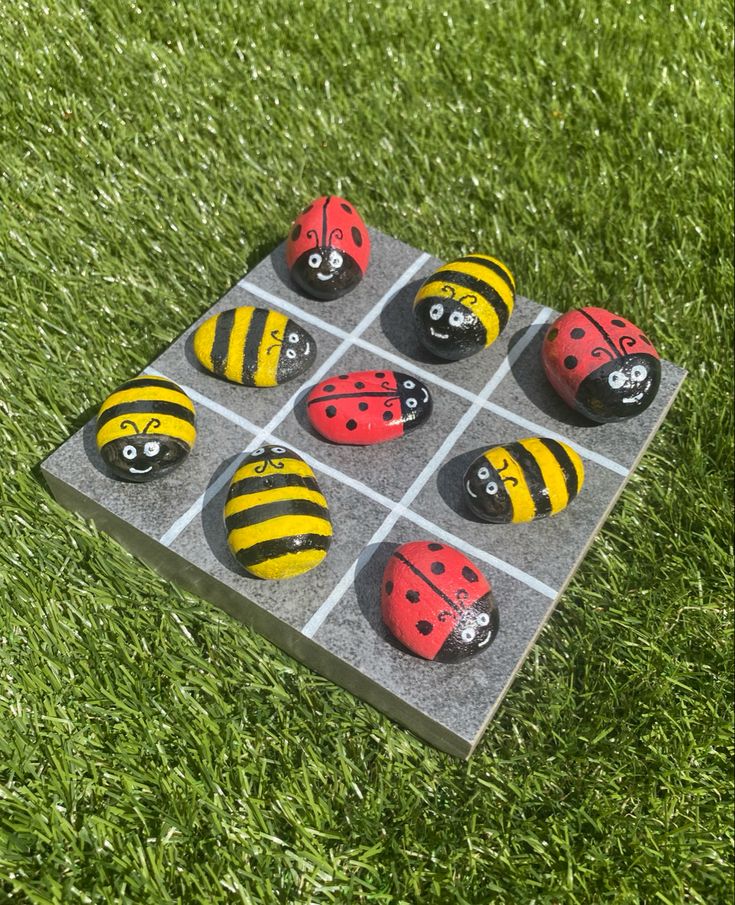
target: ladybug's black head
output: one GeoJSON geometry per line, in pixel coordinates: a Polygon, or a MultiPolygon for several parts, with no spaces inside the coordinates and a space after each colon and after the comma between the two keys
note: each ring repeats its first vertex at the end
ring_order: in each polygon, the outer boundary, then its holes
{"type": "MultiPolygon", "coordinates": [[[[470,466],[465,475],[464,482],[467,503],[473,512],[479,517],[488,522],[498,524],[510,522],[513,516],[513,507],[507,484],[503,477],[503,466],[496,467],[482,454],[470,466]]],[[[512,485],[518,480],[508,477],[507,482],[512,485]]]]}
{"type": "Polygon", "coordinates": [[[333,300],[347,293],[359,283],[363,274],[355,260],[346,251],[329,246],[319,245],[304,252],[295,262],[291,271],[292,277],[299,287],[318,300],[333,300]]]}
{"type": "Polygon", "coordinates": [[[400,403],[401,413],[405,432],[416,427],[428,418],[431,413],[433,403],[428,389],[422,382],[411,376],[395,371],[395,376],[400,403]]]}
{"type": "Polygon", "coordinates": [[[463,612],[434,659],[441,662],[451,662],[480,652],[490,645],[497,634],[499,626],[499,618],[498,611],[491,592],[488,592],[473,605],[463,612]]]}
{"type": "Polygon", "coordinates": [[[602,423],[619,421],[644,411],[654,399],[659,387],[661,375],[660,360],[654,356],[646,353],[634,353],[609,360],[586,377],[577,389],[577,402],[581,410],[591,419],[602,423]]]}
{"type": "Polygon", "coordinates": [[[130,434],[113,439],[103,446],[100,451],[105,462],[117,477],[136,482],[143,483],[168,473],[188,455],[190,448],[183,440],[162,434],[148,433],[150,428],[161,424],[155,418],[141,431],[129,418],[121,423],[121,430],[128,425],[134,430],[130,434]]]}
{"type": "Polygon", "coordinates": [[[478,352],[485,348],[487,340],[485,327],[472,309],[478,298],[470,293],[459,298],[455,298],[454,288],[448,285],[442,287],[441,294],[433,294],[422,299],[414,306],[414,318],[419,339],[426,349],[445,360],[460,360],[478,352]]]}

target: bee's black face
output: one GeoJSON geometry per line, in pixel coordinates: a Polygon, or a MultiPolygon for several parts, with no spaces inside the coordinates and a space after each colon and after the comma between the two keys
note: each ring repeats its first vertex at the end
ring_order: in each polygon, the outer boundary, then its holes
{"type": "Polygon", "coordinates": [[[420,341],[432,353],[446,360],[459,360],[482,350],[486,343],[486,331],[479,319],[468,306],[448,297],[431,296],[423,299],[414,309],[414,318],[420,341]]]}
{"type": "Polygon", "coordinates": [[[493,523],[504,523],[510,521],[513,513],[511,502],[504,483],[497,471],[484,456],[480,456],[468,469],[464,477],[465,498],[472,511],[483,520],[493,523]]]}
{"type": "Polygon", "coordinates": [[[296,260],[291,271],[294,281],[309,294],[320,300],[333,300],[355,287],[362,277],[362,272],[354,259],[345,251],[325,246],[319,246],[306,251],[296,260]]]}
{"type": "Polygon", "coordinates": [[[280,341],[276,378],[279,384],[300,374],[307,369],[316,358],[316,344],[312,337],[302,328],[292,320],[288,320],[281,338],[280,334],[274,338],[280,341]]]}
{"type": "Polygon", "coordinates": [[[659,387],[661,374],[660,363],[656,357],[643,353],[629,355],[609,361],[586,377],[581,383],[577,392],[577,401],[585,415],[598,422],[610,422],[622,420],[645,410],[654,399],[659,387]]]}
{"type": "Polygon", "coordinates": [[[178,439],[161,435],[139,434],[115,439],[106,444],[100,451],[103,459],[116,476],[130,481],[146,482],[166,473],[181,462],[189,452],[189,447],[178,439]]]}

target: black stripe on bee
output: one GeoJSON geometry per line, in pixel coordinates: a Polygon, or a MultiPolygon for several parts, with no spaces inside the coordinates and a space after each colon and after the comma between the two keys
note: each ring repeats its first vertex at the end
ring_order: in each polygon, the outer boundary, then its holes
{"type": "Polygon", "coordinates": [[[331,536],[311,534],[300,534],[296,536],[289,536],[261,542],[247,548],[239,550],[235,554],[239,563],[246,569],[291,553],[296,553],[307,550],[321,550],[326,552],[330,546],[331,536]]]}
{"type": "Polygon", "coordinates": [[[96,424],[98,430],[108,422],[118,417],[127,416],[139,413],[169,415],[180,419],[193,425],[195,421],[195,415],[191,410],[177,403],[161,400],[149,399],[126,402],[111,406],[98,416],[96,424]]]}
{"type": "Polygon", "coordinates": [[[226,527],[228,532],[241,528],[249,527],[283,516],[314,516],[329,521],[329,512],[325,507],[313,501],[298,499],[288,499],[269,502],[254,506],[229,515],[226,519],[226,527]]]}

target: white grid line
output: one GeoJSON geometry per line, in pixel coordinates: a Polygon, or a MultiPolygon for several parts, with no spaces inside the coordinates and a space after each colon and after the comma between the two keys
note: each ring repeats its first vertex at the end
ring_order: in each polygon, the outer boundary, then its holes
{"type": "MultiPolygon", "coordinates": [[[[530,329],[508,354],[495,373],[485,385],[476,402],[469,407],[418,476],[404,494],[399,503],[402,509],[408,508],[456,442],[469,425],[481,406],[481,401],[485,399],[492,393],[533,338],[536,332],[530,329]]],[[[356,574],[362,569],[377,550],[379,543],[385,539],[402,514],[397,506],[387,516],[368,542],[362,555],[356,559],[326,599],[303,627],[302,632],[306,637],[313,637],[328,616],[344,595],[348,588],[354,581],[356,574]]],[[[543,323],[551,312],[550,308],[542,308],[531,326],[543,323]]],[[[553,599],[557,592],[547,586],[553,599]]]]}
{"type": "MultiPolygon", "coordinates": [[[[427,253],[423,253],[403,272],[374,306],[342,341],[333,352],[312,375],[311,379],[317,382],[327,374],[353,343],[354,339],[364,332],[379,315],[386,304],[414,275],[430,257],[427,253]]],[[[180,534],[201,511],[224,484],[232,465],[225,471],[173,524],[160,539],[160,543],[169,547],[180,534]]],[[[263,429],[259,429],[255,437],[244,450],[240,460],[247,454],[261,445],[266,437],[290,414],[303,388],[299,387],[289,398],[263,429]]]]}
{"type": "MultiPolygon", "coordinates": [[[[511,576],[547,597],[555,598],[557,591],[519,568],[471,544],[410,509],[374,490],[362,482],[340,471],[286,442],[276,435],[269,434],[263,438],[267,442],[288,447],[303,458],[313,470],[324,474],[345,485],[391,511],[396,510],[400,516],[478,559],[511,576]]],[[[180,388],[195,402],[211,410],[250,433],[256,434],[261,430],[255,423],[212,400],[190,387],[179,383],[180,388]]],[[[242,452],[208,489],[202,496],[204,508],[231,478],[248,453],[242,452]]],[[[151,376],[166,377],[166,375],[150,367],[144,371],[151,376]]]]}
{"type": "MultiPolygon", "coordinates": [[[[541,436],[562,441],[575,450],[581,457],[594,462],[623,477],[627,477],[631,470],[602,454],[587,448],[577,442],[487,400],[481,400],[482,407],[500,417],[522,427],[537,436],[541,436]]],[[[408,370],[411,374],[461,397],[474,404],[480,399],[475,393],[421,367],[415,363],[359,337],[353,337],[352,344],[379,356],[397,366],[408,370]]],[[[330,334],[345,340],[350,334],[315,315],[243,279],[236,285],[260,299],[278,307],[302,321],[317,327],[330,334]]]]}

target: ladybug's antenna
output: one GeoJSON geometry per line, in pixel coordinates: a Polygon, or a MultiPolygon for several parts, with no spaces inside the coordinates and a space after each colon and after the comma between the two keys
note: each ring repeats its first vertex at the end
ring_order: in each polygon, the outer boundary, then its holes
{"type": "Polygon", "coordinates": [[[343,240],[343,232],[341,228],[337,227],[330,231],[329,238],[326,244],[327,246],[331,247],[332,245],[333,238],[336,238],[338,240],[343,240]]]}
{"type": "Polygon", "coordinates": [[[314,243],[315,243],[314,247],[317,248],[319,247],[319,238],[318,234],[316,230],[312,228],[306,231],[307,238],[313,239],[314,243]]]}
{"type": "MultiPolygon", "coordinates": [[[[601,324],[586,311],[583,309],[578,309],[580,313],[590,321],[601,334],[607,344],[612,350],[611,359],[622,357],[622,348],[618,350],[618,348],[613,340],[601,324]]],[[[595,355],[595,349],[592,354],[599,358],[599,354],[595,355]]]]}
{"type": "Polygon", "coordinates": [[[608,355],[611,361],[620,356],[612,354],[612,352],[608,348],[602,347],[595,347],[590,354],[595,358],[599,358],[603,355],[608,355]]]}
{"type": "Polygon", "coordinates": [[[626,346],[630,347],[636,345],[636,338],[627,335],[620,338],[620,345],[621,349],[625,354],[626,346]]]}
{"type": "Polygon", "coordinates": [[[121,422],[120,427],[121,430],[128,426],[132,427],[136,434],[140,433],[140,432],[137,426],[131,419],[126,419],[121,422]]]}

